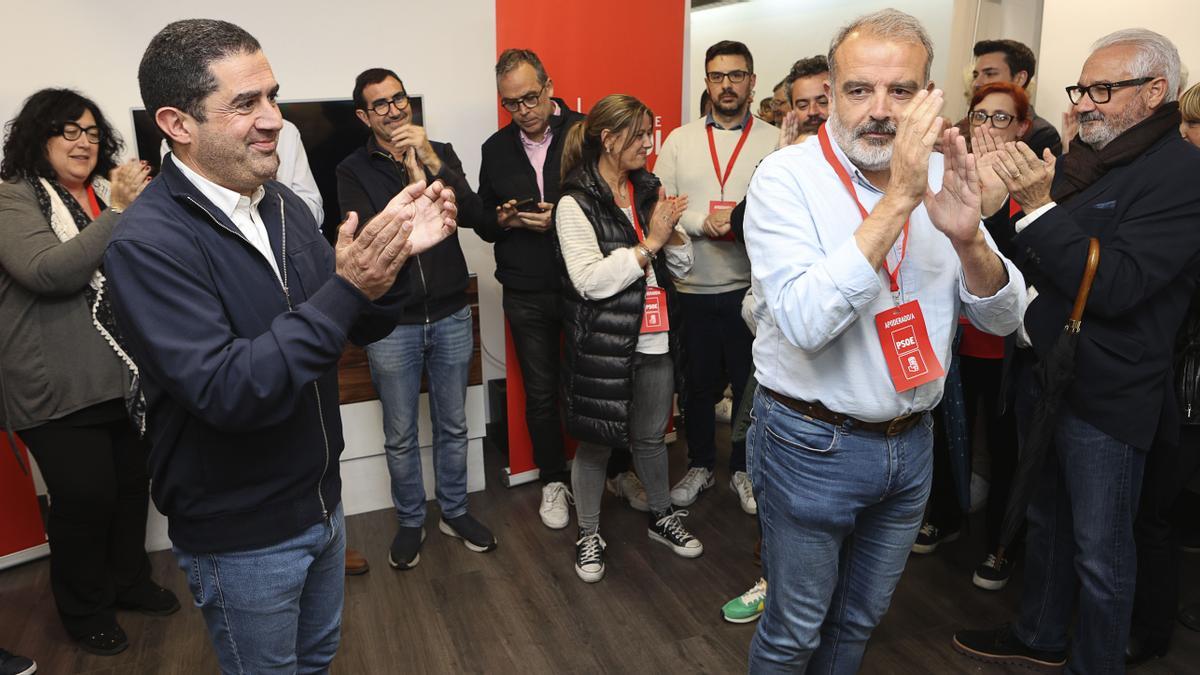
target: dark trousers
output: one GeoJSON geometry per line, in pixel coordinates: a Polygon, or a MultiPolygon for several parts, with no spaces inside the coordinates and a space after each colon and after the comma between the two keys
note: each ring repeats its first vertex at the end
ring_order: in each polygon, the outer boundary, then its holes
{"type": "MultiPolygon", "coordinates": [[[[532,445],[534,463],[538,469],[541,483],[562,482],[570,485],[570,474],[566,463],[559,399],[559,375],[561,367],[561,343],[564,317],[562,296],[560,291],[525,291],[505,288],[503,294],[503,305],[523,378],[526,409],[525,419],[532,445]]],[[[629,448],[614,448],[609,462],[609,475],[613,476],[629,469],[631,462],[629,448]]]]}
{"type": "MultiPolygon", "coordinates": [[[[1015,415],[1011,403],[1001,414],[1000,403],[1003,363],[1002,359],[987,359],[962,356],[959,361],[965,404],[968,438],[973,442],[981,413],[984,426],[984,439],[991,461],[991,470],[986,517],[986,552],[992,552],[996,550],[1018,458],[1018,444],[1015,415]]],[[[929,521],[947,531],[958,530],[962,523],[963,515],[958,505],[945,434],[941,428],[940,415],[935,415],[934,472],[929,521]]]]}
{"type": "MultiPolygon", "coordinates": [[[[684,411],[689,454],[689,466],[714,469],[716,459],[714,406],[722,399],[726,385],[731,386],[733,394],[733,410],[739,409],[748,378],[752,368],[752,351],[753,337],[741,316],[741,304],[746,289],[716,294],[678,293],[685,320],[685,344],[688,352],[687,393],[684,411]]],[[[731,443],[730,472],[745,471],[745,441],[731,443]]]]}
{"type": "Polygon", "coordinates": [[[1142,639],[1147,648],[1154,650],[1167,647],[1172,635],[1178,608],[1179,582],[1179,550],[1173,515],[1178,498],[1187,482],[1196,470],[1200,453],[1200,426],[1186,426],[1181,428],[1178,444],[1156,442],[1147,457],[1139,511],[1133,528],[1137,549],[1137,583],[1134,602],[1131,632],[1142,639]]]}
{"type": "Polygon", "coordinates": [[[522,291],[505,289],[503,293],[503,306],[509,325],[523,378],[526,409],[525,417],[533,448],[533,457],[543,483],[557,482],[570,482],[564,453],[562,425],[558,402],[561,342],[563,316],[562,295],[556,291],[522,291]]]}
{"type": "Polygon", "coordinates": [[[48,535],[52,553],[50,562],[51,586],[59,614],[67,632],[78,638],[109,627],[114,623],[114,604],[150,584],[150,564],[144,547],[148,505],[147,444],[139,439],[118,402],[119,418],[104,420],[87,417],[88,410],[19,433],[30,449],[47,484],[50,500],[48,535]]]}

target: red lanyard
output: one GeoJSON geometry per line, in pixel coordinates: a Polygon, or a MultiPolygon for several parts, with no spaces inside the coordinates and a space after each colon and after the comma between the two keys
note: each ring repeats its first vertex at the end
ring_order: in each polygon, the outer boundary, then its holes
{"type": "Polygon", "coordinates": [[[636,208],[634,196],[634,189],[631,180],[627,180],[629,198],[632,223],[639,242],[644,241],[644,233],[640,223],[636,208]]]}
{"type": "MultiPolygon", "coordinates": [[[[834,153],[826,129],[827,125],[822,125],[819,129],[818,135],[823,154],[855,202],[864,220],[868,217],[869,213],[859,201],[851,179],[848,173],[834,153]]],[[[886,260],[882,263],[890,279],[890,289],[894,294],[900,290],[898,282],[900,267],[906,256],[909,234],[910,220],[906,219],[903,228],[903,241],[899,259],[894,270],[888,270],[886,260]]]]}
{"type": "Polygon", "coordinates": [[[712,125],[706,125],[710,153],[717,179],[719,183],[721,192],[721,200],[724,201],[724,189],[737,159],[748,137],[753,121],[753,116],[750,116],[744,126],[740,137],[729,159],[726,169],[722,173],[717,153],[712,125]]]}
{"type": "Polygon", "coordinates": [[[87,194],[92,217],[95,218],[99,216],[101,212],[101,209],[94,191],[93,187],[89,184],[86,189],[87,194]]]}

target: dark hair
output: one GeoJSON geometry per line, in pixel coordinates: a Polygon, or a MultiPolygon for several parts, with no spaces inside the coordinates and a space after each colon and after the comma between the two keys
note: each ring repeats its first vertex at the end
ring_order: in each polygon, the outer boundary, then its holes
{"type": "Polygon", "coordinates": [[[1030,104],[1028,96],[1023,88],[1010,82],[993,82],[982,86],[973,93],[968,110],[972,110],[986,97],[991,94],[1006,94],[1013,100],[1017,121],[1022,122],[1029,120],[1030,110],[1030,104]]]}
{"type": "Polygon", "coordinates": [[[621,94],[611,94],[598,101],[592,108],[585,119],[574,124],[569,130],[563,144],[560,175],[563,180],[578,166],[597,163],[601,153],[601,134],[606,129],[615,135],[629,129],[630,133],[623,150],[636,141],[637,137],[645,131],[642,127],[644,117],[648,114],[653,125],[654,113],[643,103],[633,96],[621,94]]]}
{"type": "Polygon", "coordinates": [[[784,82],[789,103],[793,103],[792,86],[796,80],[822,74],[829,74],[828,59],[825,55],[817,55],[812,57],[796,60],[784,82]]]}
{"type": "Polygon", "coordinates": [[[88,180],[98,175],[105,176],[119,164],[117,158],[123,146],[122,140],[93,101],[73,90],[46,88],[35,93],[26,99],[16,118],[6,123],[3,147],[3,159],[0,163],[0,180],[10,180],[37,176],[53,179],[57,177],[46,156],[46,142],[51,138],[61,134],[65,123],[77,121],[86,110],[92,113],[101,136],[96,167],[88,180]]]}
{"type": "Polygon", "coordinates": [[[1036,58],[1030,48],[1022,43],[1013,40],[1004,39],[1000,40],[984,40],[977,42],[974,46],[973,53],[976,58],[989,53],[1001,53],[1013,76],[1022,71],[1027,72],[1026,88],[1034,76],[1036,64],[1036,58]]]}
{"type": "Polygon", "coordinates": [[[389,78],[393,78],[400,82],[402,89],[404,86],[402,80],[394,71],[384,68],[370,68],[360,73],[356,78],[352,97],[356,109],[367,110],[367,103],[364,98],[363,92],[367,86],[378,84],[389,78]]]}
{"type": "Polygon", "coordinates": [[[750,51],[744,43],[737,41],[724,40],[714,44],[707,49],[705,55],[705,66],[715,58],[722,55],[741,56],[745,58],[747,64],[747,68],[750,73],[754,73],[753,58],[750,51]]]}
{"type": "Polygon", "coordinates": [[[209,19],[188,19],[171,23],[153,37],[142,57],[138,71],[138,79],[142,100],[152,119],[162,107],[172,107],[182,110],[200,122],[205,122],[204,100],[217,89],[218,84],[210,68],[212,63],[236,54],[254,54],[261,51],[260,43],[245,30],[229,22],[209,19]]]}
{"type": "Polygon", "coordinates": [[[546,71],[539,57],[531,50],[510,48],[501,53],[495,67],[495,72],[497,79],[514,70],[523,64],[527,64],[534,68],[539,85],[545,85],[548,79],[546,71]]]}

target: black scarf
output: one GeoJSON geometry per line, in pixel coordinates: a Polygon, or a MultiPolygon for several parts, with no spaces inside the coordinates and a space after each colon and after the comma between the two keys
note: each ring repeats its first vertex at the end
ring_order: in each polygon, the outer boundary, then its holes
{"type": "Polygon", "coordinates": [[[1154,143],[1170,131],[1178,129],[1181,119],[1178,102],[1170,102],[1159,107],[1146,119],[1128,129],[1098,151],[1080,140],[1078,136],[1070,141],[1070,151],[1060,159],[1056,168],[1057,178],[1052,189],[1052,197],[1057,203],[1062,203],[1103,178],[1111,169],[1126,165],[1142,155],[1154,143]]]}
{"type": "MultiPolygon", "coordinates": [[[[93,325],[129,370],[130,382],[124,398],[127,412],[139,435],[144,435],[145,427],[146,402],[141,389],[139,371],[130,359],[111,304],[108,299],[101,269],[100,284],[89,283],[84,290],[93,318],[93,325]]],[[[51,185],[70,213],[77,229],[82,232],[93,221],[70,191],[56,179],[50,178],[46,181],[51,185]]],[[[51,222],[53,211],[51,199],[39,177],[31,176],[27,180],[35,194],[40,209],[47,222],[51,222]]],[[[101,203],[101,208],[108,206],[101,203]]]]}

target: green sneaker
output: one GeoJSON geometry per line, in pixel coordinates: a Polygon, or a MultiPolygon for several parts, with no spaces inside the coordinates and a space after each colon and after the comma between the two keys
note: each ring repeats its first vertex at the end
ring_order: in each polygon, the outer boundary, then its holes
{"type": "Polygon", "coordinates": [[[722,618],[728,622],[740,624],[752,622],[759,618],[764,609],[764,601],[767,588],[767,581],[761,577],[752,588],[739,596],[727,602],[722,608],[722,618]]]}

